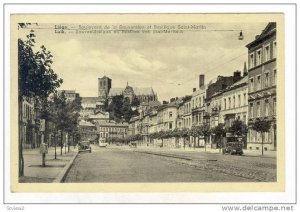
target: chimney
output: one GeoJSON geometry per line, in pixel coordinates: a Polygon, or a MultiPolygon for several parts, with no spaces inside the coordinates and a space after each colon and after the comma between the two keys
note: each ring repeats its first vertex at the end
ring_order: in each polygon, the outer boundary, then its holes
{"type": "Polygon", "coordinates": [[[234,72],[233,79],[234,83],[241,79],[241,72],[238,70],[234,72]]]}
{"type": "Polygon", "coordinates": [[[193,92],[197,91],[196,90],[196,88],[193,88],[193,92]]]}
{"type": "Polygon", "coordinates": [[[205,75],[201,74],[200,76],[199,74],[199,88],[202,88],[204,86],[205,80],[205,75]]]}

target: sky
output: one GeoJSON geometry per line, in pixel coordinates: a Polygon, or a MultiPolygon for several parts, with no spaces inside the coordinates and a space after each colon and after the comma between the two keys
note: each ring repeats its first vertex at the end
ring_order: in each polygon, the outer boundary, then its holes
{"type": "MultiPolygon", "coordinates": [[[[228,76],[237,70],[243,70],[244,63],[247,59],[247,49],[245,45],[254,40],[256,34],[260,34],[268,23],[198,23],[204,29],[196,30],[185,29],[182,33],[135,33],[105,34],[101,33],[85,34],[75,34],[70,30],[63,34],[55,33],[55,24],[40,24],[34,29],[36,36],[36,51],[41,44],[53,53],[53,69],[64,81],[60,89],[75,89],[82,97],[97,96],[98,78],[105,76],[112,78],[112,87],[125,87],[127,82],[131,87],[152,87],[157,94],[159,101],[168,100],[173,97],[178,97],[192,94],[193,87],[198,89],[199,83],[199,74],[205,74],[205,84],[216,79],[218,75],[228,76]],[[241,29],[245,38],[239,41],[238,37],[241,29]]],[[[19,29],[19,37],[23,38],[28,33],[28,29],[19,29]]],[[[69,28],[78,28],[77,24],[61,24],[69,28]]],[[[165,24],[176,28],[179,24],[165,24]]],[[[91,26],[105,26],[100,23],[91,26]]],[[[186,23],[185,26],[191,25],[186,23]]]]}

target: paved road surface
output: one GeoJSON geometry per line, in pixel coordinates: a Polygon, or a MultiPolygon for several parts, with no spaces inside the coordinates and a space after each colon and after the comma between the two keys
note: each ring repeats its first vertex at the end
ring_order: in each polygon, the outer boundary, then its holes
{"type": "MultiPolygon", "coordinates": [[[[95,147],[94,146],[92,153],[80,153],[76,159],[67,176],[64,182],[238,182],[245,182],[258,181],[256,178],[248,177],[254,175],[236,174],[234,172],[243,170],[234,168],[228,171],[228,168],[232,168],[232,163],[227,166],[223,167],[224,161],[230,161],[227,156],[217,155],[217,160],[215,160],[211,157],[216,157],[216,154],[204,153],[203,152],[199,158],[199,153],[192,156],[193,160],[187,160],[142,153],[137,151],[95,147]],[[223,170],[227,168],[227,172],[223,170]]],[[[231,157],[235,157],[233,161],[234,164],[239,156],[228,156],[231,157]]],[[[267,168],[273,170],[272,166],[268,165],[267,168]]],[[[242,157],[239,157],[239,159],[246,160],[242,157]]]]}

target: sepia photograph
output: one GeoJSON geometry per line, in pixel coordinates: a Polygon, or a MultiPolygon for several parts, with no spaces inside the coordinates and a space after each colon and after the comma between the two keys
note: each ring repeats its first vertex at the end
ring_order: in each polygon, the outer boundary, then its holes
{"type": "MultiPolygon", "coordinates": [[[[14,102],[13,106],[18,115],[14,119],[13,126],[18,133],[11,142],[11,149],[15,162],[12,169],[13,192],[23,191],[36,192],[52,184],[67,191],[77,191],[81,186],[90,191],[101,191],[106,184],[118,191],[119,185],[155,185],[151,190],[160,185],[181,185],[180,192],[193,188],[208,191],[223,190],[263,191],[284,190],[284,121],[280,112],[283,108],[284,77],[283,60],[283,14],[157,14],[43,15],[24,15],[12,14],[11,31],[13,35],[11,42],[14,59],[12,67],[15,77],[12,84],[17,92],[13,94],[14,102]]],[[[62,191],[53,187],[50,191],[62,191]]]]}

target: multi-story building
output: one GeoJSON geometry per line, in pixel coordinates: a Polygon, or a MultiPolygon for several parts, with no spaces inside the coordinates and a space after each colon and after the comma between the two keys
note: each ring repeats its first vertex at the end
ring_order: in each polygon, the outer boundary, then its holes
{"type": "Polygon", "coordinates": [[[80,113],[81,117],[89,117],[87,116],[92,115],[99,111],[101,111],[103,106],[103,102],[100,97],[82,97],[81,102],[82,109],[81,109],[80,113]]]}
{"type": "Polygon", "coordinates": [[[97,142],[97,129],[95,125],[95,124],[92,123],[87,121],[82,120],[79,122],[79,126],[80,138],[82,140],[88,141],[97,142]]]}
{"type": "Polygon", "coordinates": [[[183,115],[184,117],[184,112],[185,106],[183,101],[179,103],[178,106],[178,110],[177,114],[178,114],[177,118],[177,122],[176,125],[178,129],[183,129],[185,127],[184,124],[184,120],[183,115]]]}
{"type": "Polygon", "coordinates": [[[182,116],[184,124],[184,128],[186,128],[191,129],[192,125],[192,117],[191,102],[192,96],[187,96],[183,98],[183,102],[184,112],[182,116]]]}
{"type": "Polygon", "coordinates": [[[225,123],[225,127],[229,127],[231,126],[233,121],[236,120],[240,120],[247,124],[248,120],[247,121],[248,115],[248,76],[246,76],[229,87],[222,92],[222,98],[221,102],[219,99],[219,105],[218,103],[214,106],[219,110],[220,108],[220,117],[219,122],[221,123],[225,123]]]}
{"type": "Polygon", "coordinates": [[[157,128],[157,110],[156,108],[152,110],[151,111],[149,114],[149,134],[154,133],[158,131],[157,128]]]}
{"type": "Polygon", "coordinates": [[[248,73],[249,77],[248,82],[248,104],[249,116],[248,121],[249,127],[248,136],[248,149],[261,149],[262,145],[262,135],[258,132],[254,131],[251,127],[256,120],[261,119],[267,120],[271,122],[271,127],[269,132],[265,134],[263,144],[264,142],[264,150],[276,150],[277,145],[276,126],[276,106],[277,102],[276,95],[276,79],[277,75],[276,60],[277,52],[276,29],[276,22],[270,22],[259,36],[258,34],[253,41],[246,45],[248,49],[248,60],[249,68],[248,73]]]}
{"type": "Polygon", "coordinates": [[[98,134],[100,139],[105,138],[105,139],[112,138],[124,138],[127,134],[128,136],[128,124],[127,122],[121,123],[117,123],[113,121],[106,122],[102,121],[104,122],[97,122],[96,125],[98,134]]]}
{"type": "Polygon", "coordinates": [[[206,87],[204,83],[204,75],[200,75],[199,78],[199,89],[194,89],[194,93],[193,91],[191,102],[192,100],[192,126],[199,126],[203,124],[203,119],[205,111],[205,103],[206,91],[206,87]]]}
{"type": "Polygon", "coordinates": [[[129,124],[128,135],[132,135],[139,134],[141,133],[140,124],[140,116],[134,116],[136,117],[132,117],[129,121],[129,124]]]}

